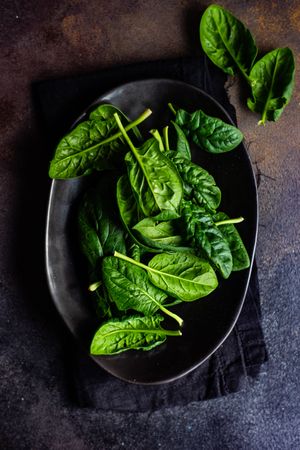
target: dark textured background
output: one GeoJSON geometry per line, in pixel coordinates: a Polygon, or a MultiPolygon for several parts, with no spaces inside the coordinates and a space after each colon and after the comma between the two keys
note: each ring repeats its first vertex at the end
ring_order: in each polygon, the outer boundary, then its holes
{"type": "MultiPolygon", "coordinates": [[[[101,412],[89,409],[80,410],[69,402],[69,394],[62,398],[67,378],[66,369],[59,362],[61,356],[72,343],[53,306],[45,283],[42,246],[36,244],[43,241],[44,221],[49,185],[46,175],[50,153],[42,134],[37,111],[32,108],[31,83],[38,80],[82,73],[131,62],[198,54],[198,22],[204,7],[213,2],[201,1],[65,0],[2,0],[0,4],[0,43],[1,73],[0,106],[1,148],[0,179],[1,185],[0,222],[0,447],[6,449],[163,449],[294,449],[300,447],[299,387],[299,190],[300,98],[298,82],[291,102],[278,123],[257,128],[257,117],[246,109],[244,88],[235,80],[228,80],[228,92],[237,110],[239,126],[245,134],[252,160],[259,173],[260,224],[257,252],[262,302],[263,326],[269,352],[268,368],[256,383],[241,392],[227,397],[153,413],[129,414],[101,412]]],[[[300,5],[298,0],[239,1],[228,0],[220,2],[246,23],[254,35],[261,52],[280,46],[291,46],[299,64],[300,42],[300,5]]]]}

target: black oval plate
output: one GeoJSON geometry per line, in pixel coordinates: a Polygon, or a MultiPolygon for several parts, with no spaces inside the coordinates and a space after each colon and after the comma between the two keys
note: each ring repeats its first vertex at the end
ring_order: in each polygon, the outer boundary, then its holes
{"type": "MultiPolygon", "coordinates": [[[[177,305],[174,309],[184,320],[183,337],[169,338],[165,344],[149,352],[137,351],[128,351],[116,356],[93,358],[100,366],[115,376],[130,382],[148,384],[165,383],[185,375],[205,361],[223,342],[231,331],[239,315],[246,293],[252,268],[239,272],[234,272],[228,280],[221,280],[218,289],[207,297],[196,302],[177,305]]],[[[81,271],[78,262],[71,231],[74,227],[72,209],[80,194],[93,177],[85,177],[69,180],[53,180],[49,201],[46,234],[46,266],[49,285],[53,299],[60,314],[71,331],[80,341],[88,351],[91,339],[99,324],[96,320],[82,285],[81,271]]],[[[229,123],[233,122],[225,110],[211,97],[199,89],[181,82],[164,79],[150,79],[125,84],[99,97],[92,107],[100,103],[111,103],[123,110],[131,119],[135,118],[147,108],[151,108],[154,114],[142,125],[148,129],[161,128],[168,123],[171,117],[167,105],[168,101],[189,111],[201,108],[208,114],[220,118],[229,123]]],[[[236,150],[220,155],[212,155],[199,149],[193,149],[193,161],[207,169],[214,177],[222,192],[222,201],[220,209],[232,217],[243,216],[245,220],[238,228],[251,258],[252,265],[256,242],[258,213],[256,183],[250,160],[242,143],[236,150]]]]}

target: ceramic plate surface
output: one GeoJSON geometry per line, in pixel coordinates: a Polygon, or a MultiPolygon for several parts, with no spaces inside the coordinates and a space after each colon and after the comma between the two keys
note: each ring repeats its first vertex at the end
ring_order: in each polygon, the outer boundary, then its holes
{"type": "MultiPolygon", "coordinates": [[[[164,344],[149,352],[137,351],[128,351],[119,355],[93,358],[101,367],[117,377],[130,382],[149,384],[168,382],[180,377],[194,369],[206,360],[224,341],[232,329],[239,315],[246,293],[251,271],[250,269],[232,273],[228,280],[219,279],[219,287],[207,297],[193,303],[184,303],[174,306],[173,310],[184,319],[183,337],[169,338],[164,344]]],[[[50,290],[56,306],[66,324],[74,335],[88,351],[91,338],[99,325],[86,294],[82,276],[82,269],[74,237],[74,207],[84,189],[94,180],[94,176],[68,180],[53,180],[49,201],[46,234],[46,268],[50,290]]],[[[229,123],[233,123],[225,110],[212,98],[199,89],[181,82],[163,79],[149,79],[125,84],[99,97],[91,108],[100,103],[110,103],[120,108],[133,120],[147,108],[151,108],[153,113],[140,130],[144,133],[153,128],[160,128],[169,122],[171,116],[167,106],[168,101],[189,111],[201,108],[205,113],[220,118],[229,123]]],[[[250,161],[245,148],[242,143],[236,150],[220,155],[213,155],[194,147],[192,160],[211,172],[222,192],[222,202],[219,209],[232,217],[244,216],[245,221],[237,226],[252,262],[256,243],[257,225],[257,193],[255,179],[250,161]]],[[[104,176],[100,172],[97,176],[104,176]]]]}

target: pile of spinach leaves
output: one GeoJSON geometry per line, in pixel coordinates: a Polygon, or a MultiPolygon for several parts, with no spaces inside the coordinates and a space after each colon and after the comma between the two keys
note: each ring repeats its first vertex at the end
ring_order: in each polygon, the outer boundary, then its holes
{"type": "Polygon", "coordinates": [[[212,176],[203,168],[191,161],[190,141],[207,152],[216,154],[231,151],[242,141],[244,135],[236,128],[199,110],[191,113],[169,106],[174,115],[173,120],[161,132],[151,129],[151,137],[145,140],[136,127],[152,113],[148,109],[132,123],[116,106],[103,104],[97,107],[86,120],[78,125],[58,144],[49,172],[51,177],[66,179],[102,171],[96,182],[82,195],[78,213],[78,241],[85,259],[89,281],[89,291],[94,300],[100,324],[93,338],[90,350],[92,355],[112,355],[131,349],[149,350],[164,342],[168,336],[180,336],[183,321],[171,307],[181,302],[192,302],[208,295],[218,287],[217,274],[227,279],[231,272],[248,268],[250,263],[246,249],[234,224],[241,222],[243,218],[230,219],[224,212],[218,211],[221,200],[221,192],[212,176]],[[165,328],[160,323],[167,317],[178,326],[174,329],[165,328]]]}
{"type": "Polygon", "coordinates": [[[216,65],[226,73],[230,75],[234,75],[240,72],[251,88],[251,95],[248,99],[247,104],[250,110],[261,114],[261,119],[258,123],[263,125],[267,121],[277,121],[291,98],[294,84],[295,65],[293,53],[289,48],[278,48],[269,52],[258,61],[256,59],[258,51],[254,40],[249,30],[235,17],[229,11],[218,5],[211,5],[205,10],[200,23],[200,39],[203,50],[212,61],[216,65]]]}

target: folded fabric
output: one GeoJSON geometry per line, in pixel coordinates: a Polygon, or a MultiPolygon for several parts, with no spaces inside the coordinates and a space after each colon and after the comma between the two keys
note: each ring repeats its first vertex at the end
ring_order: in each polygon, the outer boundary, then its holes
{"type": "MultiPolygon", "coordinates": [[[[256,265],[254,265],[248,290],[242,311],[232,332],[220,348],[204,363],[186,376],[173,382],[161,385],[134,385],[117,379],[107,373],[94,363],[88,355],[74,343],[74,354],[68,358],[69,391],[74,393],[78,405],[109,410],[136,411],[150,411],[161,408],[187,404],[192,401],[197,401],[225,395],[242,389],[248,385],[251,379],[256,378],[267,359],[267,353],[261,326],[259,290],[256,265]]],[[[224,87],[225,75],[209,63],[203,55],[196,58],[188,58],[150,62],[114,68],[91,74],[87,74],[69,78],[44,81],[34,84],[33,93],[40,116],[44,123],[49,147],[54,146],[57,141],[68,129],[81,112],[101,94],[123,83],[139,79],[154,78],[168,78],[180,80],[194,85],[202,89],[219,101],[235,121],[235,112],[227,97],[224,87]]]]}

